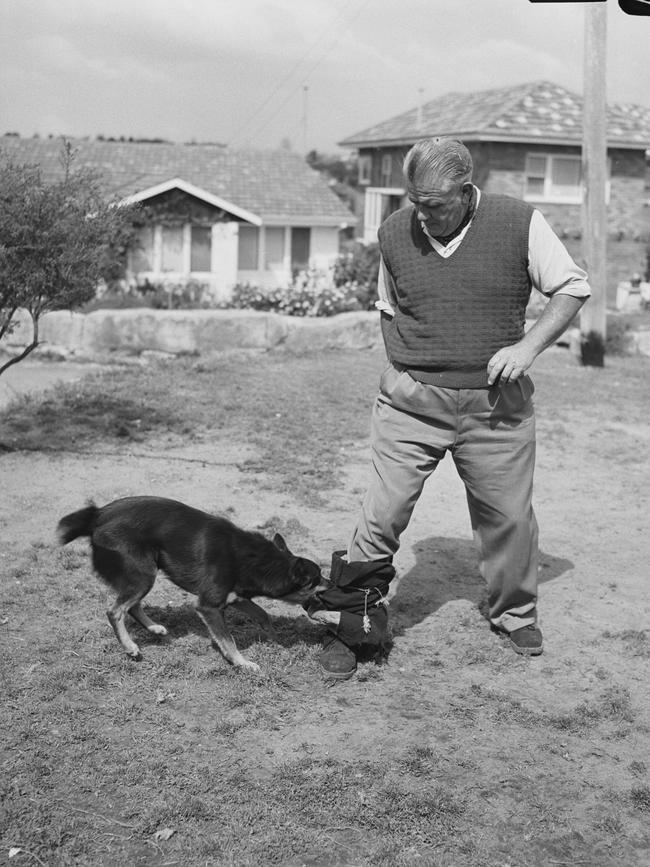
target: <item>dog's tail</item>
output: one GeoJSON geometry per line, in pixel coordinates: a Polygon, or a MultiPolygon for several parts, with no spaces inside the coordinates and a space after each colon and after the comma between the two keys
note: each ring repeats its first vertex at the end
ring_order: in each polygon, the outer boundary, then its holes
{"type": "Polygon", "coordinates": [[[57,534],[60,544],[64,545],[77,538],[83,536],[89,536],[93,531],[100,509],[91,501],[87,507],[64,516],[59,522],[57,526],[57,534]]]}

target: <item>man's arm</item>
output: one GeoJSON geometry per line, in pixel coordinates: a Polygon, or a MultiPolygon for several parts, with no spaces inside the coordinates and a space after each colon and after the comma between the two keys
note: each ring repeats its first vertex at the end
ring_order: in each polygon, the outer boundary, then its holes
{"type": "Polygon", "coordinates": [[[388,329],[393,317],[387,313],[382,311],[380,314],[381,331],[387,356],[388,356],[388,341],[387,343],[388,335],[388,329]]]}
{"type": "Polygon", "coordinates": [[[388,329],[394,314],[394,288],[392,276],[388,270],[382,257],[381,256],[378,277],[378,300],[375,304],[376,308],[380,311],[380,320],[382,336],[387,355],[388,357],[388,345],[387,341],[388,329]]]}
{"type": "Polygon", "coordinates": [[[537,321],[518,343],[500,349],[488,362],[488,385],[494,384],[497,379],[501,382],[513,382],[525,373],[539,354],[558,339],[574,318],[587,298],[578,298],[565,294],[555,294],[551,298],[537,321]]]}
{"type": "Polygon", "coordinates": [[[532,285],[550,299],[538,320],[518,343],[504,347],[494,354],[487,366],[489,384],[514,381],[525,373],[539,354],[558,339],[567,328],[591,293],[585,272],[577,266],[562,243],[539,211],[535,211],[531,220],[529,236],[529,273],[532,285]]]}

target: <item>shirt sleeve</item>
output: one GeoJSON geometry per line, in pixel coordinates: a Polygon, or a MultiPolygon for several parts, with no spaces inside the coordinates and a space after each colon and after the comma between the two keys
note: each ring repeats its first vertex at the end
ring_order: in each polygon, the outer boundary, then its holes
{"type": "Polygon", "coordinates": [[[382,256],[381,258],[378,276],[378,299],[375,303],[376,309],[390,316],[394,316],[394,304],[395,290],[392,275],[389,273],[382,256]]]}
{"type": "Polygon", "coordinates": [[[550,297],[556,294],[565,294],[578,298],[588,298],[591,294],[586,272],[576,265],[565,246],[555,233],[541,213],[535,209],[531,218],[529,230],[529,259],[528,272],[533,286],[545,295],[550,297]]]}

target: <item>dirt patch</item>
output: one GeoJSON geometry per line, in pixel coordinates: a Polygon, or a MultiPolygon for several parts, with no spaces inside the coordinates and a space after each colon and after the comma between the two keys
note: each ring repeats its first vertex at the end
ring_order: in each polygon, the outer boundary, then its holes
{"type": "MultiPolygon", "coordinates": [[[[45,363],[41,361],[34,361],[26,360],[8,368],[0,377],[0,410],[12,401],[24,394],[42,392],[61,382],[74,382],[79,380],[88,372],[99,369],[100,365],[89,363],[67,362],[59,362],[45,363]]],[[[5,356],[0,353],[0,364],[7,360],[5,356]]]]}
{"type": "MultiPolygon", "coordinates": [[[[366,865],[374,830],[362,816],[371,796],[363,774],[373,762],[408,789],[413,800],[443,789],[456,799],[438,805],[458,831],[453,843],[440,829],[439,842],[414,834],[411,855],[403,846],[381,863],[459,865],[650,864],[647,810],[650,703],[647,686],[650,537],[648,530],[648,423],[613,414],[608,400],[595,400],[589,415],[567,407],[563,416],[545,417],[540,408],[536,508],[541,529],[540,615],[545,638],[545,654],[534,660],[519,658],[491,632],[480,612],[484,591],[477,569],[463,488],[449,459],[445,459],[424,490],[396,561],[402,580],[391,610],[395,641],[387,665],[364,664],[355,679],[332,687],[321,680],[316,663],[320,631],[300,612],[275,602],[267,607],[305,647],[283,671],[275,671],[272,645],[258,642],[250,650],[269,678],[284,678],[283,698],[262,709],[257,725],[244,725],[232,709],[230,747],[240,766],[260,787],[282,769],[326,768],[333,760],[347,769],[346,791],[358,801],[358,821],[329,828],[327,848],[320,841],[298,855],[270,859],[268,863],[366,865]],[[465,854],[458,838],[469,835],[465,854]]],[[[231,440],[158,452],[141,444],[110,454],[5,454],[1,459],[0,564],[4,582],[17,582],[16,553],[43,550],[55,557],[54,528],[59,517],[93,497],[99,504],[133,493],[171,496],[231,517],[245,527],[263,526],[272,516],[294,531],[288,542],[328,567],[330,552],[345,545],[366,485],[368,452],[365,440],[347,451],[344,484],[329,494],[326,507],[312,510],[273,490],[273,478],[241,471],[241,461],[256,456],[231,440]]],[[[161,652],[153,639],[145,648],[145,663],[133,674],[121,668],[115,677],[142,679],[141,703],[160,702],[185,745],[208,763],[216,760],[200,728],[218,698],[218,681],[187,701],[151,694],[146,685],[147,656],[161,652]]],[[[148,601],[168,618],[172,642],[206,642],[200,624],[167,608],[176,591],[161,579],[148,601]]],[[[51,612],[37,610],[19,631],[3,619],[4,641],[24,643],[28,661],[30,632],[45,629],[51,612]]],[[[92,642],[115,642],[99,606],[92,642]]],[[[223,671],[224,665],[209,651],[187,663],[223,671]]],[[[136,736],[130,727],[106,732],[114,746],[136,736]]],[[[107,701],[104,693],[77,695],[80,708],[107,701]]],[[[103,657],[104,679],[116,664],[117,654],[103,657]]],[[[90,571],[81,542],[77,570],[90,571]]],[[[99,812],[111,816],[106,792],[99,812]]],[[[593,387],[593,374],[585,372],[585,388],[593,387]]]]}

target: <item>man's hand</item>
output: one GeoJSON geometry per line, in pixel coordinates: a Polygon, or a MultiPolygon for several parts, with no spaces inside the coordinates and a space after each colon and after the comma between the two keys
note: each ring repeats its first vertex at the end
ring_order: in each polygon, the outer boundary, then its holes
{"type": "Polygon", "coordinates": [[[500,384],[516,381],[520,377],[529,369],[537,354],[520,342],[509,346],[504,347],[496,352],[487,364],[488,378],[488,385],[492,385],[498,380],[500,384]]]}
{"type": "Polygon", "coordinates": [[[551,297],[539,318],[519,342],[502,348],[495,353],[487,364],[488,384],[493,385],[498,379],[500,383],[514,382],[526,372],[537,356],[560,336],[575,317],[586,299],[558,293],[551,297]]]}

